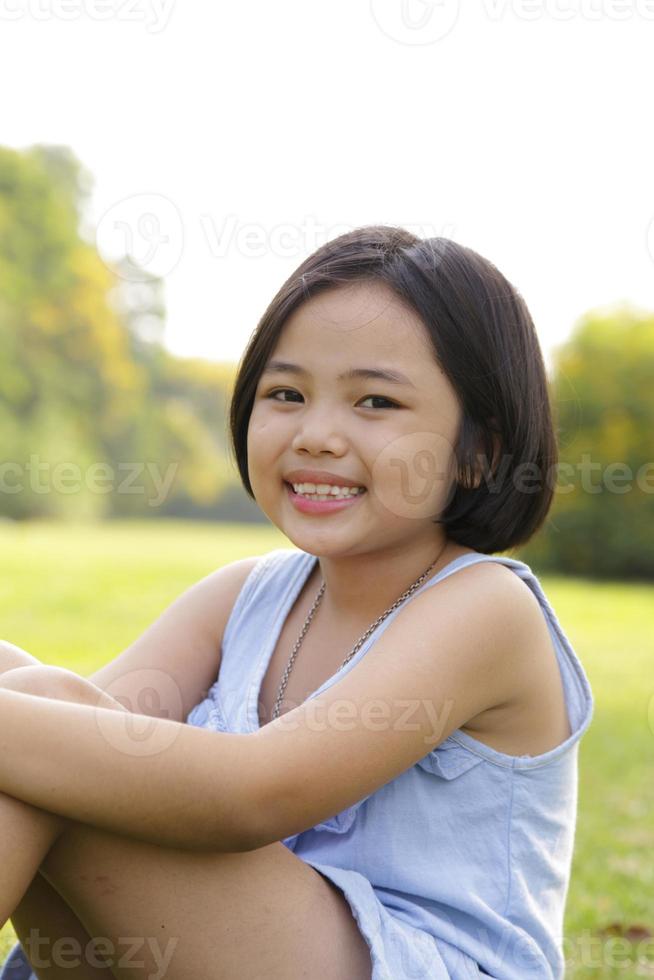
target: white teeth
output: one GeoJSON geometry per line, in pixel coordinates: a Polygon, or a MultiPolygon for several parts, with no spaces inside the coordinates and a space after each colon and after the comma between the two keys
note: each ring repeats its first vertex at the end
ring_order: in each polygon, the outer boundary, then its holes
{"type": "Polygon", "coordinates": [[[341,487],[328,484],[298,483],[293,483],[292,485],[295,492],[299,494],[320,500],[328,500],[334,498],[345,498],[358,495],[366,491],[364,487],[341,487]]]}

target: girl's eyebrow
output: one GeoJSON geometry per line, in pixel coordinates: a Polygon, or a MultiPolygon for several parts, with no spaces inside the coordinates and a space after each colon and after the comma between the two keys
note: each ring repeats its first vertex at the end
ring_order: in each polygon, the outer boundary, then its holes
{"type": "MultiPolygon", "coordinates": [[[[409,386],[415,388],[415,386],[407,376],[395,370],[380,368],[355,367],[337,376],[337,381],[348,380],[360,378],[385,381],[392,384],[409,386]]],[[[279,360],[270,360],[261,374],[276,373],[288,373],[303,376],[309,376],[310,372],[299,365],[279,360]]]]}

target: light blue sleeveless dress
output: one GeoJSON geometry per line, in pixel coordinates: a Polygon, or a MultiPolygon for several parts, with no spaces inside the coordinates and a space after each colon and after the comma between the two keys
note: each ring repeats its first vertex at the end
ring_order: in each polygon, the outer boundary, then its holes
{"type": "MultiPolygon", "coordinates": [[[[419,762],[364,799],[310,829],[284,839],[282,843],[341,890],[370,949],[373,980],[474,980],[483,976],[504,980],[564,980],[563,917],[569,882],[577,812],[577,769],[579,741],[591,722],[594,703],[589,681],[532,569],[515,559],[472,553],[457,558],[417,589],[406,601],[470,564],[487,561],[504,563],[525,581],[539,601],[556,651],[564,689],[571,735],[555,748],[543,754],[514,756],[499,752],[458,729],[419,762]]],[[[235,603],[224,632],[220,673],[205,699],[191,710],[186,723],[218,732],[248,733],[258,730],[258,694],[283,623],[318,559],[300,550],[284,548],[265,555],[251,571],[235,603]]],[[[319,695],[357,665],[400,611],[401,605],[372,633],[349,663],[309,696],[319,695]]],[[[34,980],[19,945],[13,948],[0,980],[34,980]]]]}

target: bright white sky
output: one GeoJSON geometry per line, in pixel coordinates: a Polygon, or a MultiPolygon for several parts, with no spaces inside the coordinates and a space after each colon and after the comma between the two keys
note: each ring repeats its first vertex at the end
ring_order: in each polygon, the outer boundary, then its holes
{"type": "Polygon", "coordinates": [[[444,235],[482,252],[521,290],[532,312],[547,360],[585,310],[624,301],[654,310],[654,127],[652,123],[654,0],[484,0],[464,6],[453,0],[337,0],[319,4],[290,0],[213,3],[203,0],[0,0],[0,76],[3,98],[0,144],[21,148],[37,142],[68,144],[96,179],[91,215],[101,253],[109,257],[132,237],[132,252],[150,271],[164,276],[168,319],[164,341],[175,353],[236,361],[261,314],[283,280],[318,244],[348,228],[374,222],[403,225],[423,235],[444,235]]]}

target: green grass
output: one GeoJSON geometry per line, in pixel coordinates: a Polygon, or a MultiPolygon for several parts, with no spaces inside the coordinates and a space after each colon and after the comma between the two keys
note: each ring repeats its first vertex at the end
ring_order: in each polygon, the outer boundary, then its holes
{"type": "MultiPolygon", "coordinates": [[[[654,586],[596,582],[542,575],[540,581],[587,673],[596,699],[595,717],[579,748],[579,810],[574,861],[566,911],[565,939],[569,962],[565,980],[609,980],[654,977],[654,939],[648,940],[645,932],[627,932],[640,926],[654,935],[654,632],[652,625],[654,586]]],[[[24,525],[0,524],[0,551],[4,570],[0,582],[0,636],[28,650],[44,662],[61,665],[87,676],[134,640],[182,590],[224,563],[291,544],[275,527],[154,521],[109,523],[89,527],[32,523],[24,525]]],[[[4,957],[13,934],[9,925],[0,933],[0,960],[4,957]]]]}

